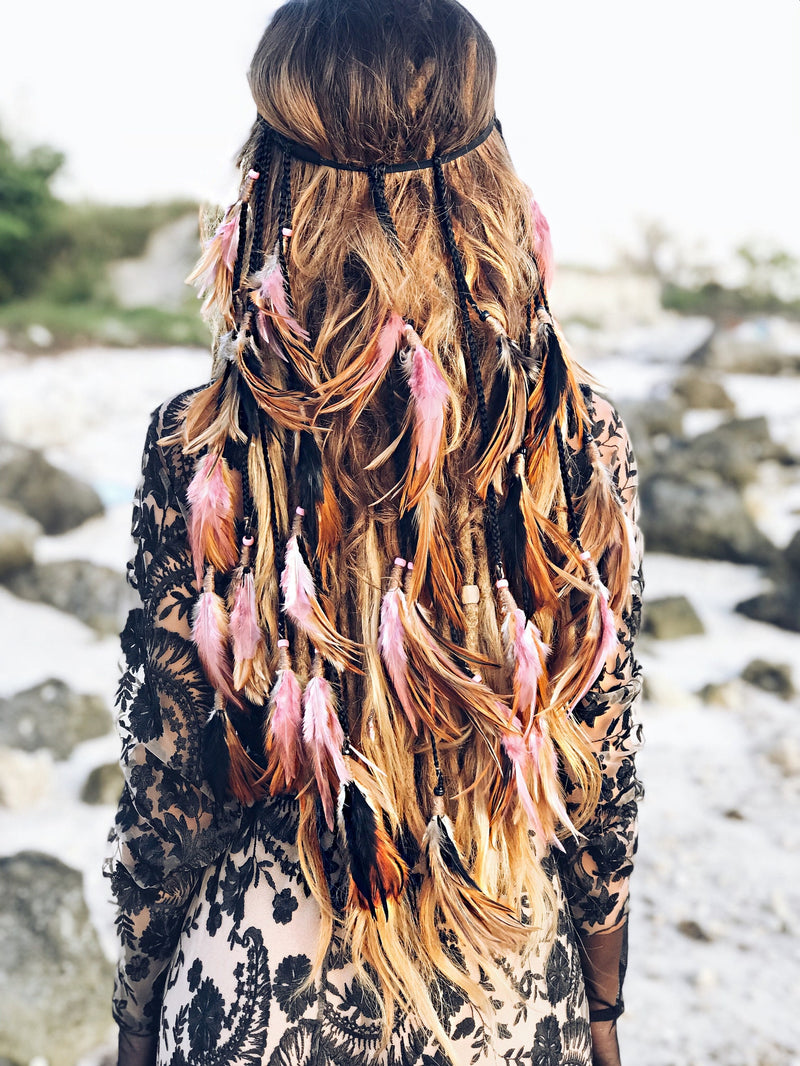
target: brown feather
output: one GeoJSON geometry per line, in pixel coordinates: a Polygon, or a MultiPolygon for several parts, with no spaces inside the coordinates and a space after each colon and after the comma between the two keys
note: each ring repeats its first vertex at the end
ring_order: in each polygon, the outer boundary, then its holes
{"type": "Polygon", "coordinates": [[[610,605],[617,614],[629,605],[630,596],[631,550],[631,536],[622,506],[617,496],[610,472],[600,455],[597,445],[593,438],[587,437],[585,450],[592,469],[592,475],[585,491],[578,502],[578,509],[581,514],[581,537],[584,547],[594,558],[601,559],[610,595],[610,605]]]}
{"type": "Polygon", "coordinates": [[[429,823],[423,840],[422,851],[427,872],[420,895],[420,911],[437,908],[441,911],[443,927],[456,932],[459,939],[465,943],[479,959],[484,958],[487,951],[505,952],[519,950],[530,936],[530,931],[508,907],[484,893],[469,872],[456,846],[452,826],[446,815],[434,814],[429,823]]]}
{"type": "Polygon", "coordinates": [[[526,376],[523,368],[515,363],[509,340],[506,336],[499,344],[499,363],[497,374],[501,376],[505,401],[502,411],[498,415],[492,436],[472,474],[478,494],[484,501],[489,486],[496,478],[502,466],[511,454],[519,449],[524,433],[528,398],[526,384],[526,376]]]}
{"type": "Polygon", "coordinates": [[[323,575],[326,575],[331,555],[341,540],[343,530],[341,509],[335,494],[329,470],[323,464],[323,495],[317,506],[318,531],[316,553],[323,575]]]}
{"type": "Polygon", "coordinates": [[[444,524],[439,497],[434,488],[430,486],[419,502],[414,513],[417,537],[413,569],[410,573],[408,595],[413,599],[421,599],[426,586],[430,591],[434,604],[443,611],[457,629],[462,630],[466,627],[463,610],[457,589],[460,579],[452,543],[444,524]]]}
{"type": "Polygon", "coordinates": [[[266,789],[263,784],[263,770],[247,753],[229,716],[225,715],[225,730],[226,742],[230,759],[229,780],[229,787],[233,795],[245,806],[251,805],[266,794],[266,789]]]}

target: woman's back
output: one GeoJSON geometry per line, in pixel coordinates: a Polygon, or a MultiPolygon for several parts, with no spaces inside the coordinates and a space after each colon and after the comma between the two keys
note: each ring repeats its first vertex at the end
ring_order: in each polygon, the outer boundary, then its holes
{"type": "Polygon", "coordinates": [[[493,114],[494,54],[480,27],[452,0],[410,5],[311,0],[281,7],[259,46],[250,75],[260,117],[244,150],[241,198],[223,218],[196,272],[210,317],[219,324],[218,378],[157,412],[148,439],[134,530],[140,545],[132,572],[144,602],[125,630],[129,672],[119,690],[128,788],[119,814],[117,883],[126,949],[115,1009],[124,1032],[145,1036],[161,1011],[160,1061],[268,1062],[354,1061],[421,1062],[443,1052],[457,1063],[534,1055],[534,1062],[590,1062],[585,976],[596,1025],[613,1031],[619,998],[636,792],[630,707],[639,682],[631,651],[638,605],[635,478],[627,437],[613,409],[583,384],[549,312],[547,227],[512,168],[493,114]],[[588,955],[582,962],[569,923],[565,888],[588,955]]]}

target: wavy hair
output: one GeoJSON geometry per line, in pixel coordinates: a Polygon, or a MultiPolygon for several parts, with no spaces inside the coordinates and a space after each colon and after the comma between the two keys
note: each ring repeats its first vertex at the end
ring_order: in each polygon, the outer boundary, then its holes
{"type": "Polygon", "coordinates": [[[546,225],[513,167],[494,115],[495,55],[484,30],[456,0],[291,0],[275,13],[254,55],[249,79],[259,116],[241,153],[242,193],[210,239],[193,277],[206,297],[205,312],[218,327],[218,376],[188,402],[178,439],[199,464],[189,492],[191,545],[201,592],[195,612],[195,640],[217,697],[203,742],[212,780],[247,804],[283,790],[298,794],[300,855],[305,878],[324,915],[318,966],[339,923],[360,978],[380,998],[387,1037],[396,1006],[415,1015],[449,1049],[432,997],[439,977],[458,985],[492,1023],[483,972],[502,982],[502,954],[547,948],[554,931],[554,888],[541,859],[564,833],[577,832],[597,801],[599,772],[573,713],[616,642],[614,615],[625,607],[629,560],[623,512],[590,434],[580,370],[568,354],[548,306],[546,225]],[[351,874],[348,901],[333,903],[322,860],[319,832],[337,825],[351,874]],[[580,786],[581,805],[566,811],[563,774],[580,786]],[[574,452],[583,464],[586,488],[573,500],[574,452]]]}

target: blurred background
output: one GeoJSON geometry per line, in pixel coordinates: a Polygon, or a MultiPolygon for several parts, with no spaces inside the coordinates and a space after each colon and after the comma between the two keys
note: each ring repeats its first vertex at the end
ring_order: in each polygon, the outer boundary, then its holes
{"type": "MultiPolygon", "coordinates": [[[[648,681],[640,712],[648,741],[639,764],[647,789],[633,893],[630,966],[621,1040],[627,1066],[789,1066],[800,1062],[800,570],[800,223],[796,189],[800,146],[800,6],[796,0],[675,0],[668,6],[624,0],[511,3],[473,0],[468,5],[492,34],[499,60],[498,110],[515,162],[550,218],[558,270],[551,302],[578,357],[619,404],[637,448],[648,551],[646,622],[639,649],[648,681]]],[[[100,870],[120,785],[112,712],[125,610],[130,508],[148,414],[162,399],[208,378],[208,337],[184,278],[198,251],[198,203],[229,203],[236,194],[232,159],[254,116],[244,72],[274,4],[140,0],[136,6],[42,0],[5,10],[0,87],[0,949],[0,1065],[93,1066],[109,1056],[113,915],[100,870]]]]}

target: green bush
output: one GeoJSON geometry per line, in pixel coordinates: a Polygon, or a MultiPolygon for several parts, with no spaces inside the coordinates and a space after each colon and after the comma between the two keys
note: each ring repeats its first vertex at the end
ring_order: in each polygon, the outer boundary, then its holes
{"type": "Polygon", "coordinates": [[[16,154],[9,141],[0,134],[0,303],[35,291],[41,284],[55,258],[60,254],[63,246],[62,214],[64,206],[53,196],[50,184],[64,162],[63,154],[46,147],[38,147],[22,155],[16,154]]]}

